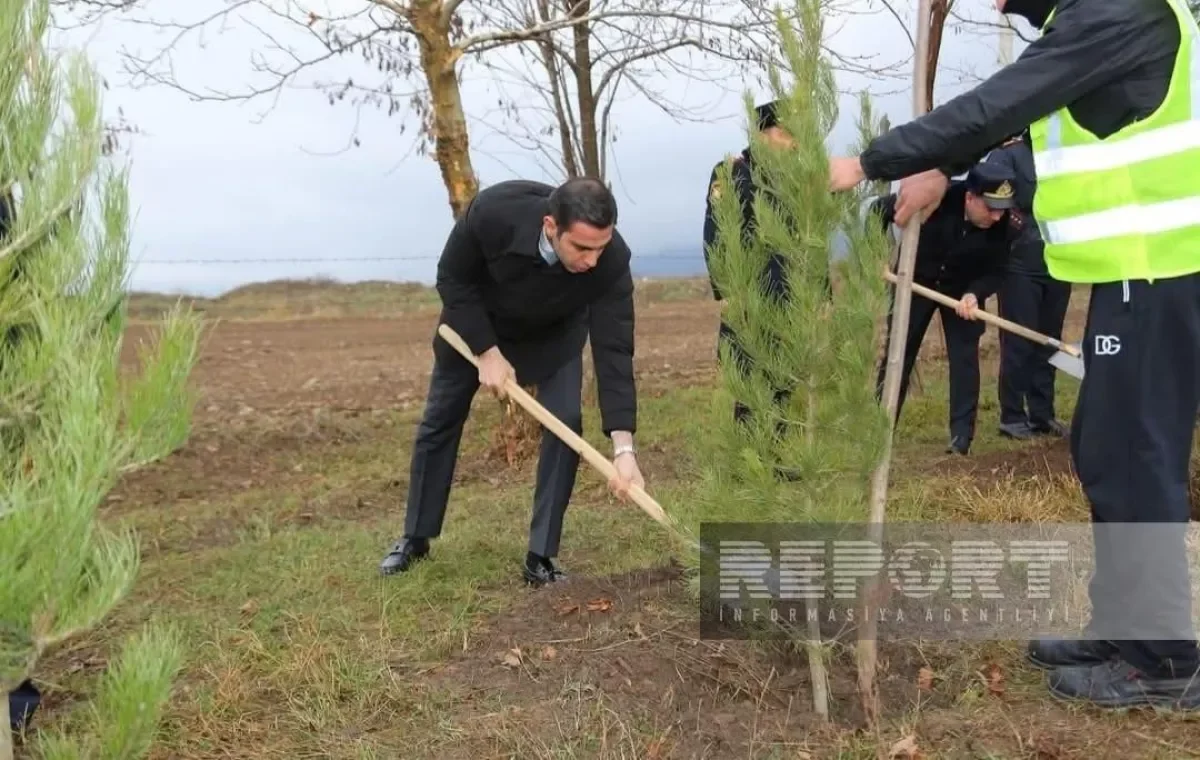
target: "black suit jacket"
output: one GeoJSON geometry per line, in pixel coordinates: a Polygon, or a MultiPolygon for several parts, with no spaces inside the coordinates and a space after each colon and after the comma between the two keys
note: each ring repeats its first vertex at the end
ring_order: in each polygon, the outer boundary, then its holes
{"type": "MultiPolygon", "coordinates": [[[[1003,280],[1012,243],[1018,231],[1009,223],[1007,215],[988,229],[979,228],[965,218],[966,183],[958,181],[951,183],[941,203],[921,227],[914,271],[914,281],[957,299],[969,292],[982,304],[998,290],[1003,280]]],[[[872,209],[880,218],[885,227],[893,222],[896,194],[881,197],[872,204],[872,209]]]]}
{"type": "MultiPolygon", "coordinates": [[[[636,389],[633,371],[634,333],[633,283],[630,268],[631,251],[616,231],[592,271],[571,274],[560,263],[548,264],[538,249],[552,185],[516,179],[494,185],[480,191],[455,223],[438,264],[437,288],[443,304],[441,320],[455,330],[477,355],[496,345],[513,366],[522,386],[540,383],[578,354],[590,336],[597,380],[602,426],[606,436],[614,430],[636,431],[636,389]]],[[[436,351],[455,353],[444,341],[435,339],[436,351]]]]}

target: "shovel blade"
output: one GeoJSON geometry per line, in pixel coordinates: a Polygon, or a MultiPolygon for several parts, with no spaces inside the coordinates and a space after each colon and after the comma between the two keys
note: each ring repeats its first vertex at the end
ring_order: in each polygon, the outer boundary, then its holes
{"type": "Polygon", "coordinates": [[[1078,379],[1082,380],[1084,376],[1084,364],[1082,358],[1061,351],[1057,351],[1049,359],[1049,363],[1061,371],[1078,379]]]}

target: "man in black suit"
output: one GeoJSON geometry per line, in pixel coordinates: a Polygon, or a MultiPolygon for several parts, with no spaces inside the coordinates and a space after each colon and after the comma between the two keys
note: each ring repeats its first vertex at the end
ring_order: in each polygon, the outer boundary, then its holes
{"type": "MultiPolygon", "coordinates": [[[[521,180],[503,182],[481,191],[456,221],[438,264],[437,288],[443,304],[441,320],[457,332],[481,361],[478,371],[446,342],[434,338],[434,362],[425,411],[413,447],[404,536],[381,562],[383,574],[402,572],[429,554],[429,540],[440,535],[463,427],[476,391],[482,385],[501,397],[509,378],[524,386],[536,384],[539,403],[579,434],[582,430],[582,349],[590,337],[596,374],[603,432],[612,440],[618,477],[609,485],[623,498],[631,484],[644,485],[633,445],[637,404],[633,369],[634,312],[630,249],[616,230],[617,202],[602,181],[577,177],[557,187],[521,180]]],[[[546,429],[541,441],[528,550],[523,572],[526,582],[536,586],[565,577],[553,560],[557,555],[564,514],[575,484],[579,455],[546,429]]]]}
{"type": "MultiPolygon", "coordinates": [[[[1015,228],[1004,218],[1015,205],[1012,170],[1001,165],[981,163],[971,169],[965,180],[952,182],[941,205],[922,224],[912,281],[960,301],[955,310],[916,294],[912,296],[903,370],[896,413],[897,420],[906,397],[910,376],[926,332],[936,311],[940,316],[948,354],[950,394],[948,453],[967,455],[975,434],[980,384],[978,349],[985,326],[975,314],[982,304],[1000,288],[1015,228]]],[[[871,207],[885,227],[894,221],[897,196],[893,193],[876,201],[871,207]]],[[[886,369],[886,350],[877,375],[877,396],[881,398],[886,369]]]]}

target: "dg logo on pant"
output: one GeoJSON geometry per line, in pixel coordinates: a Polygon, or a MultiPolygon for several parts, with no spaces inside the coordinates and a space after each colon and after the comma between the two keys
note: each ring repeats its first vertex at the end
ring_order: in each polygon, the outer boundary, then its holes
{"type": "Polygon", "coordinates": [[[1094,356],[1114,355],[1119,353],[1121,346],[1119,337],[1114,335],[1096,335],[1094,338],[1094,356]]]}

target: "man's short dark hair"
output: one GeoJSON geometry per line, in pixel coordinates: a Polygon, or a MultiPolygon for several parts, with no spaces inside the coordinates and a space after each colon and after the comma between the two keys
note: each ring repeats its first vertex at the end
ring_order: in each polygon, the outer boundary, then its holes
{"type": "Polygon", "coordinates": [[[615,199],[608,187],[599,179],[588,177],[580,177],[568,180],[555,189],[548,198],[548,212],[554,220],[560,231],[564,232],[575,223],[580,222],[602,229],[615,225],[617,220],[617,207],[615,199]]]}

